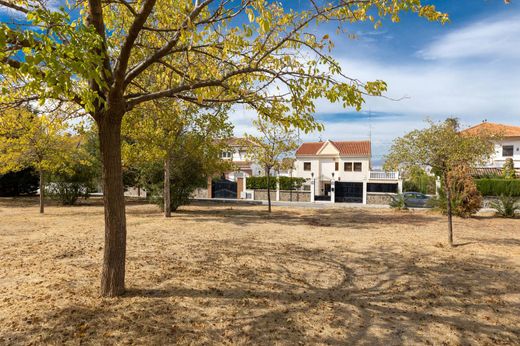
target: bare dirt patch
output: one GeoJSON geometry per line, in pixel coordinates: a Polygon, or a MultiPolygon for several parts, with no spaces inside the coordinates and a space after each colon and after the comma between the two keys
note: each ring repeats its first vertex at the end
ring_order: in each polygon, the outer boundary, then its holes
{"type": "Polygon", "coordinates": [[[128,205],[127,295],[113,299],[100,298],[98,293],[103,241],[102,207],[98,203],[76,207],[48,207],[44,216],[28,201],[0,199],[0,344],[259,344],[364,344],[447,344],[520,344],[520,221],[482,217],[455,220],[455,237],[458,248],[446,248],[446,226],[444,217],[427,212],[397,213],[387,210],[313,209],[275,208],[272,215],[267,214],[264,207],[252,207],[212,205],[185,207],[167,221],[153,205],[128,205]]]}

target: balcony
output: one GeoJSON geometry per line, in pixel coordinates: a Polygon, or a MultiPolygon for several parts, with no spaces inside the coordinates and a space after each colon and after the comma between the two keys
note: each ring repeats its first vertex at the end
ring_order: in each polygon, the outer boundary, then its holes
{"type": "Polygon", "coordinates": [[[370,171],[369,174],[369,179],[372,180],[391,180],[395,181],[399,179],[399,172],[394,172],[374,171],[370,171]]]}

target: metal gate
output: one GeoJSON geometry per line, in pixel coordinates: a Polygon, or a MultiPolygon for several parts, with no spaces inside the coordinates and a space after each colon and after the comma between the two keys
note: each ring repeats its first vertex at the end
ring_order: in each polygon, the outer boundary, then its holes
{"type": "Polygon", "coordinates": [[[363,203],[363,183],[343,182],[335,182],[335,202],[352,203],[363,203]]]}
{"type": "Polygon", "coordinates": [[[220,179],[212,182],[212,198],[220,198],[237,199],[237,183],[229,180],[224,179],[220,179]]]}

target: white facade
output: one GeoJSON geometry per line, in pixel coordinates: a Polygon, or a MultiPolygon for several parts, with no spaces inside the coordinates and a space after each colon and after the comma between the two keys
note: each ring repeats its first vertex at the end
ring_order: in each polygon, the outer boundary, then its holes
{"type": "Polygon", "coordinates": [[[245,176],[245,177],[261,175],[262,171],[261,167],[257,163],[251,162],[248,156],[246,148],[240,145],[240,139],[234,138],[230,140],[227,150],[222,151],[221,155],[221,159],[228,161],[232,161],[238,168],[236,171],[224,172],[225,178],[230,180],[235,181],[237,177],[241,176],[245,176]]]}
{"type": "Polygon", "coordinates": [[[340,183],[356,183],[363,192],[362,202],[366,204],[369,184],[397,184],[398,192],[402,188],[402,183],[397,172],[393,172],[371,171],[370,142],[363,143],[362,150],[359,150],[359,144],[355,142],[328,142],[308,143],[304,143],[301,148],[306,145],[307,149],[297,151],[294,171],[292,176],[306,179],[311,191],[312,198],[322,196],[330,198],[331,202],[335,202],[335,187],[337,188],[340,183]],[[352,143],[351,149],[345,149],[352,143]],[[357,150],[357,154],[351,152],[357,150]],[[342,148],[343,152],[337,148],[342,148]]]}
{"type": "Polygon", "coordinates": [[[513,158],[515,168],[520,168],[520,137],[507,137],[495,143],[495,152],[490,161],[489,166],[490,167],[502,168],[505,162],[509,158],[513,158]]]}

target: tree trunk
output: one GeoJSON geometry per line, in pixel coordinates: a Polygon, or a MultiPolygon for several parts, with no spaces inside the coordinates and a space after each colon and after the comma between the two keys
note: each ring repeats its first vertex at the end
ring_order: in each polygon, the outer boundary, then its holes
{"type": "Polygon", "coordinates": [[[446,196],[447,204],[448,227],[448,240],[450,247],[453,247],[453,235],[452,216],[451,193],[451,190],[449,185],[448,184],[448,180],[447,175],[448,174],[444,173],[444,188],[446,196]]]}
{"type": "Polygon", "coordinates": [[[101,280],[101,295],[106,296],[118,296],[123,294],[125,290],[125,283],[126,227],[124,192],[122,177],[121,150],[121,129],[122,115],[112,114],[108,113],[98,118],[100,148],[103,167],[102,171],[103,175],[103,188],[105,223],[105,242],[102,275],[101,280]]]}
{"type": "Polygon", "coordinates": [[[164,216],[167,218],[171,217],[171,200],[170,189],[171,185],[170,178],[170,156],[171,155],[167,154],[164,163],[164,179],[163,188],[164,210],[164,216]]]}
{"type": "Polygon", "coordinates": [[[267,187],[268,205],[268,212],[271,213],[272,211],[271,204],[270,187],[270,171],[269,167],[266,168],[267,180],[267,187]]]}
{"type": "Polygon", "coordinates": [[[39,201],[40,213],[44,214],[44,203],[45,191],[44,174],[43,170],[40,170],[39,173],[39,191],[40,189],[39,197],[39,201]]]}

